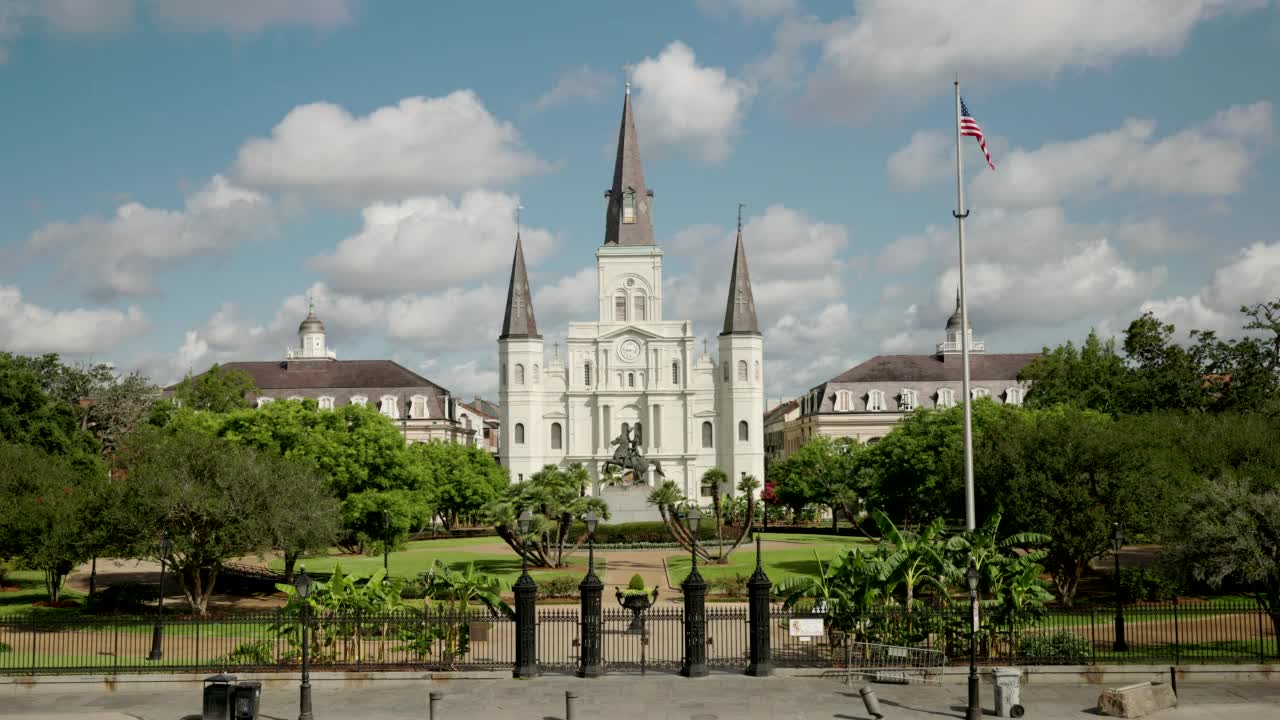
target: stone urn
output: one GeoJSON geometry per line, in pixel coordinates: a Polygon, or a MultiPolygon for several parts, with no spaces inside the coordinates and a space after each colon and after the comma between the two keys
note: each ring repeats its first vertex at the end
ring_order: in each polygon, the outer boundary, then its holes
{"type": "Polygon", "coordinates": [[[620,588],[616,589],[615,593],[620,606],[633,612],[633,618],[625,633],[630,634],[644,634],[642,614],[656,602],[658,595],[659,589],[656,585],[651,592],[631,590],[624,591],[620,588]]]}

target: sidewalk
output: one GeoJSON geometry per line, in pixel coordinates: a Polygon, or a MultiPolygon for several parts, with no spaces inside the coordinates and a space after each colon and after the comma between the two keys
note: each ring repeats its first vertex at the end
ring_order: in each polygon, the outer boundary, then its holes
{"type": "MultiPolygon", "coordinates": [[[[693,680],[670,676],[613,676],[591,681],[550,675],[533,680],[370,681],[359,689],[343,689],[321,682],[312,690],[316,719],[403,720],[426,718],[428,691],[442,692],[434,720],[546,720],[565,717],[565,690],[578,693],[575,720],[618,718],[689,720],[750,720],[772,718],[863,720],[869,717],[857,692],[862,683],[846,685],[837,680],[809,678],[748,678],[732,674],[693,680]]],[[[100,685],[42,686],[37,692],[12,684],[0,687],[0,717],[18,720],[197,720],[200,712],[200,692],[157,683],[130,683],[131,690],[109,690],[100,685]]],[[[1280,683],[1179,685],[1180,707],[1152,715],[1158,720],[1205,720],[1229,717],[1233,720],[1271,720],[1280,710],[1280,683]]],[[[933,720],[964,717],[965,691],[963,686],[941,687],[874,685],[886,720],[933,720]]],[[[1097,718],[1094,709],[1103,685],[1033,685],[1022,688],[1027,719],[1097,718]]],[[[273,681],[264,688],[259,717],[267,720],[294,718],[298,711],[298,683],[273,681]]],[[[991,687],[984,682],[982,701],[991,718],[991,687]]]]}

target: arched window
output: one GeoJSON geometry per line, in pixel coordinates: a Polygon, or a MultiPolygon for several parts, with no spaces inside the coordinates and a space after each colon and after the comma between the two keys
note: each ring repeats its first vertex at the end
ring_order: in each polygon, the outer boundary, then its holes
{"type": "Polygon", "coordinates": [[[525,443],[525,429],[523,423],[517,423],[514,428],[514,442],[521,445],[525,443]]]}
{"type": "Polygon", "coordinates": [[[636,222],[635,211],[635,193],[632,189],[624,192],[622,199],[622,222],[626,224],[631,224],[636,222]]]}
{"type": "Polygon", "coordinates": [[[350,403],[352,405],[361,406],[365,406],[367,403],[367,398],[361,395],[351,396],[350,403]]]}
{"type": "Polygon", "coordinates": [[[614,305],[615,309],[615,321],[621,322],[626,321],[626,313],[627,307],[626,296],[619,292],[615,297],[615,301],[614,305]]]}
{"type": "Polygon", "coordinates": [[[905,388],[900,391],[899,400],[899,409],[905,411],[910,411],[915,409],[918,404],[917,393],[915,390],[905,388]]]}
{"type": "Polygon", "coordinates": [[[678,385],[680,381],[679,365],[678,361],[673,361],[671,365],[671,381],[673,385],[678,385]]]}
{"type": "Polygon", "coordinates": [[[729,365],[727,361],[722,363],[722,373],[723,381],[727,383],[729,380],[729,365]]]}
{"type": "Polygon", "coordinates": [[[410,418],[424,418],[429,417],[428,403],[426,397],[420,395],[416,395],[412,397],[410,409],[410,418]]]}
{"type": "Polygon", "coordinates": [[[990,392],[988,388],[984,387],[975,387],[971,389],[971,395],[974,400],[981,398],[990,398],[990,392]]]}
{"type": "Polygon", "coordinates": [[[1020,387],[1008,387],[1005,392],[1005,399],[1006,403],[1014,405],[1021,405],[1024,397],[1024,390],[1020,387]]]}
{"type": "Polygon", "coordinates": [[[515,384],[522,385],[525,383],[525,369],[523,364],[516,364],[514,369],[515,375],[515,384]]]}
{"type": "Polygon", "coordinates": [[[739,382],[746,382],[748,379],[748,366],[746,360],[739,360],[737,363],[737,371],[736,375],[739,382]]]}
{"type": "Polygon", "coordinates": [[[627,374],[627,387],[631,388],[635,387],[635,375],[632,371],[627,374]]]}
{"type": "Polygon", "coordinates": [[[330,396],[323,396],[318,399],[318,409],[323,410],[330,410],[334,409],[334,405],[335,399],[330,396]]]}
{"type": "Polygon", "coordinates": [[[937,392],[937,407],[951,407],[955,405],[954,392],[951,388],[940,388],[937,392]]]}
{"type": "Polygon", "coordinates": [[[591,363],[588,361],[583,364],[583,370],[584,386],[590,387],[592,383],[592,372],[591,363]]]}
{"type": "Polygon", "coordinates": [[[747,442],[749,439],[749,429],[747,421],[743,420],[738,423],[738,440],[741,442],[747,442]]]}
{"type": "Polygon", "coordinates": [[[754,361],[755,380],[758,382],[761,380],[761,370],[760,361],[754,361]]]}
{"type": "Polygon", "coordinates": [[[379,408],[382,414],[390,418],[398,418],[397,399],[394,395],[384,395],[381,399],[379,408]]]}
{"type": "Polygon", "coordinates": [[[867,399],[867,411],[882,411],[885,409],[884,394],[882,390],[874,389],[869,391],[867,399]]]}
{"type": "Polygon", "coordinates": [[[260,409],[273,400],[273,398],[265,397],[258,397],[257,400],[256,407],[260,409]]]}
{"type": "Polygon", "coordinates": [[[637,294],[633,299],[633,316],[632,320],[638,322],[646,321],[646,296],[637,294]]]}
{"type": "Polygon", "coordinates": [[[540,373],[538,364],[534,364],[532,367],[532,380],[533,384],[539,384],[539,377],[540,373]]]}
{"type": "Polygon", "coordinates": [[[704,421],[701,428],[702,442],[702,448],[713,448],[713,427],[711,421],[704,421]]]}
{"type": "Polygon", "coordinates": [[[562,437],[562,425],[558,422],[553,422],[551,426],[551,436],[550,440],[551,444],[551,449],[556,450],[562,449],[563,438],[562,437]]]}
{"type": "Polygon", "coordinates": [[[835,410],[838,412],[847,412],[853,410],[852,393],[846,390],[841,390],[836,392],[835,403],[835,410]]]}

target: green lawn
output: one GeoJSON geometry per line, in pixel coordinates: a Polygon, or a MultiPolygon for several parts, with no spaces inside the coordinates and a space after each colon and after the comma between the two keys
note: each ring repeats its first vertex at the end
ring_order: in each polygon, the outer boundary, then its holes
{"type": "MultiPolygon", "coordinates": [[[[845,543],[821,543],[809,547],[781,550],[767,550],[762,552],[762,564],[771,581],[777,584],[790,575],[818,575],[815,553],[824,563],[848,549],[845,543]]],[[[732,577],[738,574],[749,575],[755,570],[755,549],[745,545],[734,552],[727,565],[709,565],[699,562],[699,572],[705,578],[732,577]]],[[[686,554],[667,556],[668,573],[670,581],[677,586],[688,576],[690,559],[686,554]]]]}
{"type": "MultiPolygon", "coordinates": [[[[470,562],[474,563],[477,570],[498,577],[507,587],[520,576],[521,562],[514,552],[500,553],[484,553],[467,550],[468,546],[493,544],[495,538],[467,538],[445,541],[425,541],[410,543],[407,549],[392,553],[389,558],[390,575],[412,579],[429,570],[437,558],[454,569],[460,569],[470,562]]],[[[305,558],[302,562],[309,570],[330,572],[339,564],[344,572],[368,575],[383,567],[383,556],[344,555],[332,550],[327,556],[305,558]]],[[[530,568],[530,573],[534,578],[586,572],[586,554],[580,552],[567,559],[570,567],[551,570],[530,568]]],[[[604,580],[608,561],[598,553],[595,562],[597,574],[604,580]]],[[[284,569],[282,560],[273,560],[269,566],[278,571],[284,569]]]]}
{"type": "Polygon", "coordinates": [[[827,544],[847,545],[864,544],[870,545],[874,542],[863,537],[827,535],[799,533],[775,532],[770,531],[762,535],[763,540],[770,541],[791,542],[816,545],[827,544]]]}
{"type": "MultiPolygon", "coordinates": [[[[17,586],[18,590],[14,592],[0,592],[0,617],[34,611],[53,615],[78,615],[81,611],[80,607],[66,608],[45,608],[32,606],[33,602],[46,599],[48,594],[45,589],[43,571],[11,571],[6,574],[5,584],[17,586]]],[[[83,602],[84,597],[81,593],[64,588],[61,598],[83,602]]]]}

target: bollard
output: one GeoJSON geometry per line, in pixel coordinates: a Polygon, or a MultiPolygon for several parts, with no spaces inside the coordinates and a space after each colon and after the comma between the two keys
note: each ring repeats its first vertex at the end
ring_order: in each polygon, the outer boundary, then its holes
{"type": "Polygon", "coordinates": [[[437,703],[442,699],[442,693],[437,691],[433,691],[429,693],[429,711],[428,720],[437,720],[437,703]]]}
{"type": "Polygon", "coordinates": [[[878,699],[873,689],[868,686],[863,686],[859,691],[867,711],[875,720],[879,720],[884,717],[879,705],[878,699]]]}
{"type": "Polygon", "coordinates": [[[574,720],[575,715],[574,711],[577,695],[574,691],[566,691],[565,694],[566,709],[565,714],[565,720],[574,720]]]}

